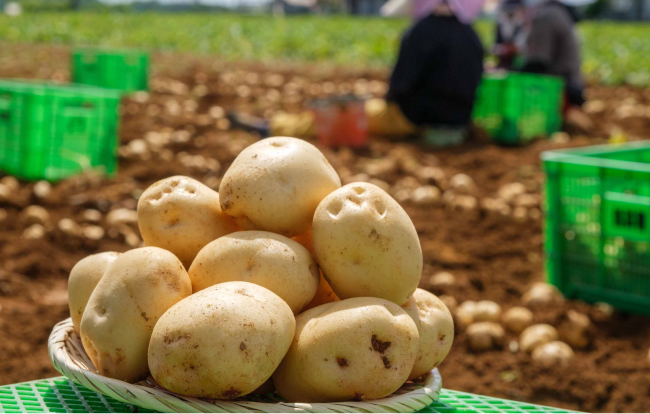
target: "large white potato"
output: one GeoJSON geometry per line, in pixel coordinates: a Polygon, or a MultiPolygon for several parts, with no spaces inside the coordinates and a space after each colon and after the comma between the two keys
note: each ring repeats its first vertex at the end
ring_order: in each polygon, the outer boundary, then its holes
{"type": "Polygon", "coordinates": [[[402,306],[416,289],[421,276],[423,261],[422,252],[417,233],[413,224],[407,214],[397,202],[377,186],[367,183],[352,183],[333,192],[322,201],[315,212],[312,233],[313,242],[317,260],[323,271],[325,277],[338,297],[342,299],[367,296],[383,298],[402,306]]]}
{"type": "Polygon", "coordinates": [[[159,318],[174,304],[191,294],[191,283],[189,277],[182,264],[171,252],[155,247],[145,247],[132,250],[122,254],[111,264],[91,295],[81,321],[81,337],[84,348],[100,374],[129,382],[133,382],[143,379],[148,374],[147,351],[151,334],[159,318]]]}
{"type": "Polygon", "coordinates": [[[403,307],[415,322],[419,332],[419,350],[417,359],[409,377],[410,380],[420,377],[439,365],[445,359],[451,348],[454,337],[454,325],[452,316],[449,310],[439,298],[428,291],[418,288],[403,307]]]}
{"type": "Polygon", "coordinates": [[[196,180],[183,176],[173,176],[155,183],[148,187],[139,199],[137,208],[139,229],[146,245],[163,248],[175,254],[183,263],[186,268],[190,266],[197,253],[210,242],[222,236],[240,230],[235,222],[221,210],[219,197],[218,193],[196,180]]]}
{"type": "Polygon", "coordinates": [[[78,262],[73,268],[70,273],[68,283],[68,298],[70,313],[75,332],[79,334],[81,320],[89,298],[110,264],[118,257],[119,253],[115,252],[105,252],[88,256],[78,262]]]}
{"type": "Polygon", "coordinates": [[[253,392],[268,380],[288,350],[295,332],[295,320],[290,308],[283,300],[266,288],[246,282],[227,282],[207,288],[181,301],[166,312],[155,327],[150,343],[148,356],[151,372],[156,381],[169,390],[187,396],[223,399],[231,399],[253,392]]]}
{"type": "Polygon", "coordinates": [[[290,237],[302,234],[308,230],[317,206],[324,197],[342,185],[336,172],[323,155],[316,147],[300,139],[285,137],[275,137],[262,140],[243,150],[234,161],[222,179],[219,190],[222,209],[236,220],[244,230],[266,230],[290,237]]]}
{"type": "Polygon", "coordinates": [[[200,251],[189,270],[189,275],[192,282],[193,293],[217,284],[232,281],[243,281],[257,284],[271,290],[286,302],[294,313],[298,313],[312,300],[319,286],[319,270],[315,261],[307,249],[295,241],[280,235],[263,231],[241,231],[222,237],[210,243],[200,251]]]}
{"type": "Polygon", "coordinates": [[[416,360],[419,344],[419,334],[414,321],[403,309],[391,302],[376,298],[355,298],[321,305],[296,316],[296,333],[288,353],[272,377],[278,393],[288,401],[303,402],[323,402],[378,399],[389,395],[398,389],[407,379],[416,360]]]}

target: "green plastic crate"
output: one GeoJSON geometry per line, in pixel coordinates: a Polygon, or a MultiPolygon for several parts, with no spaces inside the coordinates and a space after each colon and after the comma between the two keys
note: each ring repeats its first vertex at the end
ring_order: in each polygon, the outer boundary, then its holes
{"type": "Polygon", "coordinates": [[[130,92],[144,90],[148,90],[149,54],[141,51],[111,51],[88,49],[78,49],[72,54],[73,82],[77,83],[130,92]]]}
{"type": "Polygon", "coordinates": [[[117,161],[116,155],[118,143],[117,133],[119,124],[118,108],[121,96],[121,92],[86,86],[69,86],[23,81],[0,80],[0,169],[10,174],[30,180],[44,179],[52,181],[58,180],[90,168],[103,168],[107,174],[115,173],[117,161]]]}
{"type": "Polygon", "coordinates": [[[520,73],[485,74],[477,92],[477,97],[473,112],[474,123],[485,130],[496,142],[509,145],[516,145],[526,143],[534,138],[548,136],[560,129],[562,122],[562,108],[564,96],[564,82],[557,77],[520,73]]]}
{"type": "Polygon", "coordinates": [[[622,145],[596,146],[573,150],[544,152],[542,158],[547,176],[545,194],[546,221],[545,242],[548,281],[558,287],[566,296],[578,298],[591,302],[603,301],[623,310],[639,313],[650,314],[650,143],[642,142],[622,145]]]}
{"type": "MultiPolygon", "coordinates": [[[[0,413],[49,412],[111,412],[126,413],[131,412],[150,413],[155,412],[118,401],[110,397],[104,396],[62,377],[59,377],[11,385],[0,386],[0,413]]],[[[573,411],[494,398],[443,389],[438,400],[419,412],[426,413],[554,413],[558,414],[573,413],[573,411]]]]}

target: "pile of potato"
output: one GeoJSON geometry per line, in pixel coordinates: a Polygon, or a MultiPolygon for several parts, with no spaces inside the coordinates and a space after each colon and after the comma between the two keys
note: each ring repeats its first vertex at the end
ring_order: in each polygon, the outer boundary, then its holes
{"type": "Polygon", "coordinates": [[[218,193],[190,177],[174,176],[151,185],[140,197],[137,210],[138,223],[145,246],[123,253],[105,252],[82,259],[72,270],[69,281],[69,299],[72,321],[86,351],[101,375],[135,383],[151,374],[158,384],[181,395],[230,400],[250,393],[266,393],[274,390],[288,402],[325,402],[374,399],[388,396],[408,381],[422,376],[441,363],[453,345],[454,329],[451,313],[439,298],[417,287],[421,276],[423,261],[418,235],[407,213],[385,191],[370,183],[353,183],[342,186],[337,174],[320,151],[305,141],[282,136],[259,141],[240,153],[222,179],[218,193]]]}

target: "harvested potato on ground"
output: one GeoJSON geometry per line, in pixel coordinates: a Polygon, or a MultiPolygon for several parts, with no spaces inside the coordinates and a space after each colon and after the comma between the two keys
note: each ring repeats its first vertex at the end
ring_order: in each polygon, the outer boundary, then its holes
{"type": "Polygon", "coordinates": [[[148,360],[152,375],[157,382],[169,390],[186,396],[222,399],[232,399],[251,393],[267,381],[287,352],[294,336],[295,320],[290,308],[281,298],[265,288],[255,284],[244,282],[228,282],[213,286],[194,294],[178,303],[162,316],[154,328],[148,353],[148,360]]]}
{"type": "Polygon", "coordinates": [[[560,341],[553,341],[539,346],[533,351],[532,356],[533,360],[540,363],[545,366],[568,366],[570,361],[574,357],[574,352],[568,344],[560,341]]]}
{"type": "Polygon", "coordinates": [[[452,316],[449,310],[441,300],[430,292],[418,288],[402,308],[412,317],[418,328],[419,336],[419,349],[417,359],[409,377],[410,380],[420,377],[439,365],[444,360],[452,346],[454,335],[454,325],[452,316]]]}
{"type": "Polygon", "coordinates": [[[477,188],[472,178],[465,174],[455,174],[450,180],[449,183],[450,188],[455,191],[455,193],[463,195],[472,195],[477,192],[477,188]]]}
{"type": "Polygon", "coordinates": [[[409,217],[399,204],[380,188],[368,183],[352,183],[333,192],[322,201],[315,212],[312,234],[315,252],[325,277],[338,297],[342,299],[367,296],[387,299],[401,306],[405,303],[417,287],[422,273],[423,259],[419,239],[414,226],[409,217]]]}
{"type": "Polygon", "coordinates": [[[454,312],[454,318],[457,326],[461,329],[465,329],[474,322],[474,317],[476,310],[476,302],[472,301],[464,301],[458,306],[456,308],[454,312]]]}
{"type": "Polygon", "coordinates": [[[503,346],[505,337],[505,333],[502,327],[498,323],[492,322],[479,322],[471,324],[467,329],[468,340],[470,349],[474,351],[484,351],[503,346]]]}
{"type": "Polygon", "coordinates": [[[303,310],[304,311],[314,308],[323,304],[334,302],[340,300],[333,291],[327,280],[323,277],[322,272],[318,272],[320,273],[320,278],[318,288],[311,302],[304,307],[303,310]]]}
{"type": "Polygon", "coordinates": [[[222,209],[233,218],[244,230],[262,230],[274,232],[290,237],[303,234],[308,231],[316,209],[322,199],[342,185],[336,172],[323,155],[316,147],[300,139],[285,137],[274,137],[261,140],[245,149],[238,155],[222,179],[219,190],[222,209]]]}
{"type": "Polygon", "coordinates": [[[119,255],[117,252],[105,252],[86,257],[75,264],[70,273],[68,281],[68,298],[70,313],[75,332],[80,333],[80,325],[83,314],[89,299],[95,288],[106,271],[109,265],[112,264],[119,255]]]}
{"type": "Polygon", "coordinates": [[[517,333],[521,332],[532,324],[533,320],[533,313],[526,308],[522,307],[513,307],[506,312],[503,318],[504,325],[511,331],[517,333]]]}
{"type": "Polygon", "coordinates": [[[367,400],[385,397],[397,390],[407,379],[415,363],[419,346],[418,330],[412,318],[400,307],[389,301],[377,298],[364,297],[348,299],[319,306],[296,316],[296,334],[287,355],[272,376],[278,393],[287,401],[302,402],[325,402],[355,400],[367,400]]]}
{"type": "Polygon", "coordinates": [[[182,176],[175,176],[157,182],[147,188],[138,201],[137,211],[139,228],[146,245],[163,248],[173,253],[183,262],[184,266],[188,268],[199,251],[210,242],[224,235],[237,231],[238,227],[234,221],[222,211],[219,202],[219,194],[203,184],[191,178],[182,176]]]}
{"type": "Polygon", "coordinates": [[[522,350],[528,353],[532,353],[536,348],[540,346],[558,339],[558,333],[555,328],[547,324],[537,324],[527,328],[521,333],[519,341],[522,350]]]}
{"type": "Polygon", "coordinates": [[[135,382],[144,378],[148,374],[147,357],[147,350],[152,332],[157,321],[170,307],[191,294],[191,283],[188,275],[179,259],[168,251],[155,247],[144,247],[123,253],[115,259],[97,285],[89,300],[81,321],[81,338],[85,350],[101,375],[129,382],[135,382]]]}
{"type": "Polygon", "coordinates": [[[482,300],[477,302],[473,313],[473,322],[498,322],[500,319],[502,311],[500,305],[495,302],[486,300],[482,300]]]}
{"type": "Polygon", "coordinates": [[[243,281],[257,284],[270,290],[285,300],[294,313],[299,313],[313,298],[319,286],[319,271],[318,266],[308,250],[295,241],[280,235],[263,231],[242,231],[218,238],[207,245],[200,251],[189,270],[189,275],[192,282],[193,293],[217,284],[232,281],[243,281]]]}
{"type": "Polygon", "coordinates": [[[448,272],[439,272],[429,278],[429,282],[432,286],[436,287],[449,286],[456,284],[456,279],[454,275],[448,272]]]}
{"type": "Polygon", "coordinates": [[[588,316],[573,310],[568,310],[566,319],[559,325],[558,332],[561,339],[574,348],[585,348],[590,342],[592,333],[590,329],[592,325],[588,316]]]}
{"type": "Polygon", "coordinates": [[[560,291],[555,286],[541,282],[540,283],[536,283],[522,296],[522,300],[525,305],[530,306],[544,305],[562,303],[564,298],[560,291]]]}

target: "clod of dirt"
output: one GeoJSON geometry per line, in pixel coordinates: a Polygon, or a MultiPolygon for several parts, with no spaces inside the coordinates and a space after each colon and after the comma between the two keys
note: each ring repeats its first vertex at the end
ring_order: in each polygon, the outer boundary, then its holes
{"type": "Polygon", "coordinates": [[[559,335],[555,328],[547,324],[538,324],[526,328],[521,334],[519,340],[520,346],[522,350],[528,353],[532,353],[536,348],[547,343],[557,340],[559,335]]]}
{"type": "Polygon", "coordinates": [[[560,291],[555,286],[541,282],[533,285],[522,297],[523,303],[527,306],[536,306],[558,304],[564,302],[564,298],[560,291]]]}
{"type": "Polygon", "coordinates": [[[507,311],[504,315],[503,321],[506,328],[511,331],[517,333],[521,333],[525,329],[531,325],[533,321],[533,313],[529,309],[522,307],[513,307],[507,311]]]}
{"type": "Polygon", "coordinates": [[[545,366],[553,366],[557,365],[562,366],[568,366],[574,355],[572,348],[566,343],[559,341],[553,341],[540,346],[535,349],[532,354],[533,360],[545,366]]]}
{"type": "Polygon", "coordinates": [[[441,191],[437,187],[428,185],[417,188],[413,191],[411,195],[411,199],[414,204],[418,206],[430,206],[435,204],[439,202],[441,198],[441,191]]]}
{"type": "Polygon", "coordinates": [[[439,272],[429,278],[429,282],[433,287],[451,286],[456,283],[456,279],[454,275],[448,272],[439,272]]]}
{"type": "Polygon", "coordinates": [[[574,348],[585,348],[591,341],[591,337],[592,337],[590,329],[592,326],[591,321],[587,315],[572,310],[568,310],[566,318],[560,325],[558,329],[560,338],[574,348]]]}
{"type": "Polygon", "coordinates": [[[4,221],[7,218],[8,214],[6,209],[2,208],[0,208],[0,222],[4,221]]]}
{"type": "Polygon", "coordinates": [[[50,215],[46,209],[40,206],[36,205],[31,205],[22,210],[19,217],[23,224],[27,226],[34,224],[47,225],[50,221],[50,215]]]}
{"type": "Polygon", "coordinates": [[[528,216],[528,210],[524,207],[515,207],[512,213],[513,218],[517,221],[520,222],[524,222],[527,220],[528,216]]]}
{"type": "Polygon", "coordinates": [[[495,302],[487,300],[483,300],[476,303],[474,310],[473,318],[474,322],[499,322],[502,312],[500,305],[495,302]]]}
{"type": "Polygon", "coordinates": [[[492,322],[478,322],[470,325],[467,329],[468,346],[473,351],[484,351],[497,348],[503,346],[505,339],[505,333],[503,328],[498,323],[492,322]]]}

